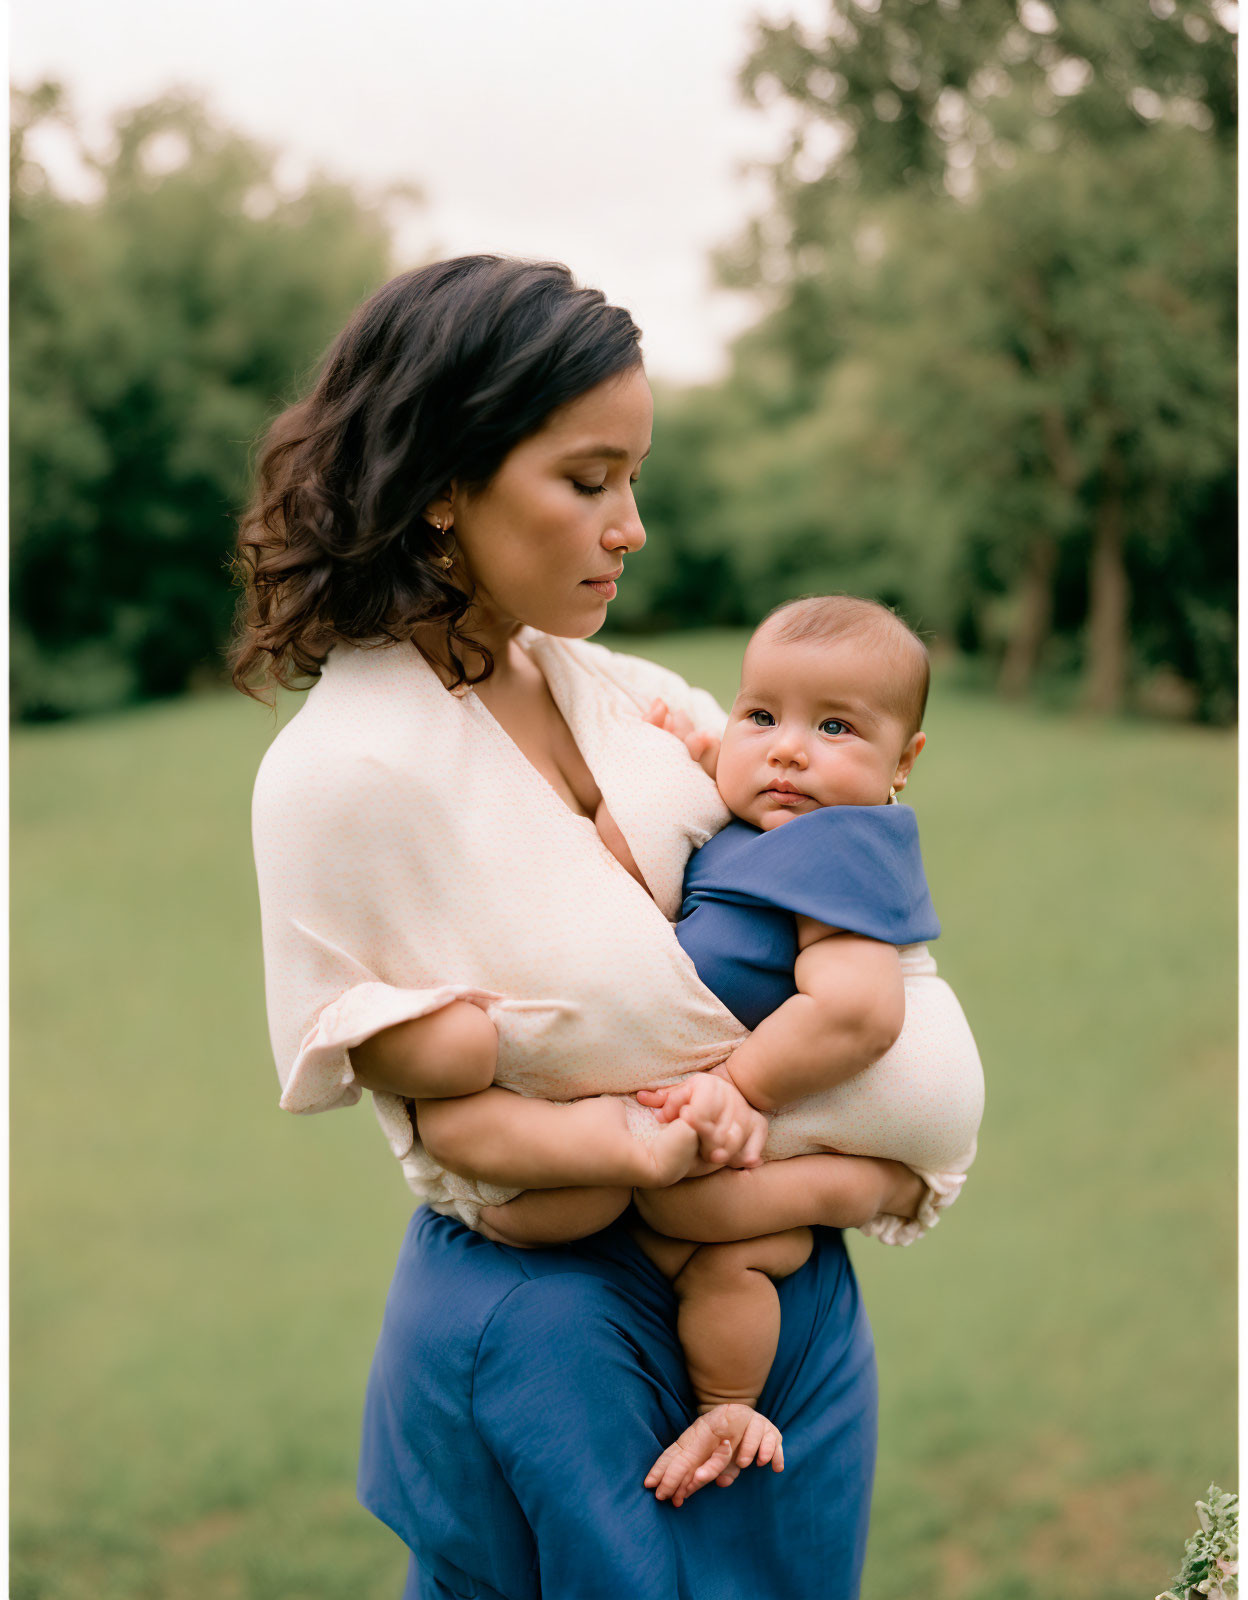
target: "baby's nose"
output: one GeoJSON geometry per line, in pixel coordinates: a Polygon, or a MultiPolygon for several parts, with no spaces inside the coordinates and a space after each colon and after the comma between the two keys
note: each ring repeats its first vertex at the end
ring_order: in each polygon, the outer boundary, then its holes
{"type": "Polygon", "coordinates": [[[771,759],[784,764],[796,764],[803,767],[806,763],[806,756],[803,742],[798,734],[779,732],[773,741],[770,753],[771,759]]]}

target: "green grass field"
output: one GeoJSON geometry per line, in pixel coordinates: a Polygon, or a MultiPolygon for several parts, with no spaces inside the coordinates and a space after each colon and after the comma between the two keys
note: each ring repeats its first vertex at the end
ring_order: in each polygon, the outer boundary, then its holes
{"type": "MultiPolygon", "coordinates": [[[[354,1503],[355,1446],[366,1370],[410,1199],[369,1111],[309,1119],[280,1116],[265,1027],[247,806],[254,769],[275,725],[266,710],[222,695],[87,724],[18,732],[13,745],[12,1366],[12,1595],[19,1600],[396,1600],[406,1560],[396,1540],[354,1503]]],[[[1175,1571],[1197,1498],[1212,1480],[1234,1487],[1234,758],[1227,734],[1164,724],[1095,725],[1006,707],[961,691],[947,675],[934,689],[926,751],[908,793],[920,815],[931,888],[946,931],[936,953],[976,1029],[989,1083],[980,1157],[963,1198],[939,1231],[916,1249],[895,1252],[850,1236],[878,1340],[882,1393],[880,1459],[866,1600],[1149,1600],[1175,1571]]],[[[742,640],[724,633],[632,645],[729,697],[742,640]]]]}

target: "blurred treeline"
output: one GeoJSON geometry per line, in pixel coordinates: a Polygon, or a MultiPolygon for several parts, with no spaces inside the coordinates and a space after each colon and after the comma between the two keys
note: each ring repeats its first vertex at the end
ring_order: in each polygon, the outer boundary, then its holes
{"type": "MultiPolygon", "coordinates": [[[[1235,478],[1234,8],[1222,0],[879,0],[830,0],[824,28],[760,24],[740,81],[745,97],[786,131],[761,214],[715,257],[719,282],[750,293],[760,309],[721,383],[679,391],[659,386],[654,452],[643,474],[642,509],[652,541],[612,608],[613,632],[751,623],[773,602],[804,589],[848,589],[881,597],[1011,695],[1046,688],[1101,712],[1136,705],[1222,722],[1234,712],[1235,478]]],[[[282,199],[267,155],[181,100],[145,107],[119,120],[99,200],[73,203],[54,194],[22,144],[27,127],[64,109],[48,87],[16,99],[13,200],[13,557],[15,713],[46,718],[177,690],[218,667],[232,602],[226,566],[234,515],[246,493],[248,445],[268,414],[293,397],[352,306],[391,270],[383,210],[324,180],[282,199]],[[180,163],[149,158],[172,131],[184,142],[180,163]]]]}

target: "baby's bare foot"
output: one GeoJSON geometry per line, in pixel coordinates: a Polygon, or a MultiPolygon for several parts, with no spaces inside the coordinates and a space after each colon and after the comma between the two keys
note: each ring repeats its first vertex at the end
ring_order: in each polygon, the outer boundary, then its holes
{"type": "Polygon", "coordinates": [[[680,1119],[660,1126],[652,1139],[636,1141],[636,1151],[639,1168],[632,1185],[638,1188],[663,1188],[688,1175],[698,1155],[699,1141],[697,1131],[680,1119]]]}
{"type": "Polygon", "coordinates": [[[712,1480],[728,1487],[744,1466],[770,1464],[775,1472],[784,1471],[782,1435],[772,1422],[752,1407],[741,1403],[727,1403],[716,1406],[699,1417],[659,1457],[644,1480],[645,1487],[654,1489],[658,1500],[671,1499],[675,1508],[712,1480]]]}

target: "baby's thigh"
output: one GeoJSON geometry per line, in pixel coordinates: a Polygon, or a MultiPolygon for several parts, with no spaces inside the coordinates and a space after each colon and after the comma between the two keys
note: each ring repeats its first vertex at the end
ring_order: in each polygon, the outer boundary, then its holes
{"type": "Polygon", "coordinates": [[[495,1242],[521,1248],[537,1248],[576,1241],[600,1232],[623,1214],[631,1201],[631,1190],[621,1187],[571,1187],[551,1190],[529,1190],[500,1205],[483,1207],[480,1213],[480,1231],[495,1242]]]}
{"type": "Polygon", "coordinates": [[[657,1232],[675,1239],[715,1242],[750,1240],[821,1222],[819,1197],[828,1156],[814,1155],[766,1163],[751,1170],[724,1169],[704,1177],[685,1180],[664,1190],[638,1191],[634,1200],[644,1221],[657,1232]]]}

